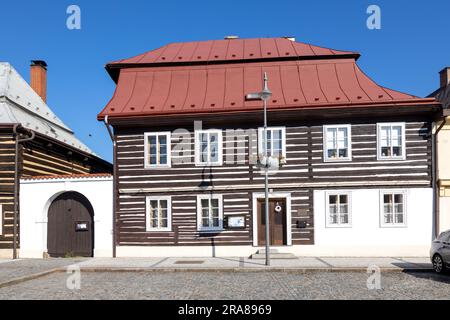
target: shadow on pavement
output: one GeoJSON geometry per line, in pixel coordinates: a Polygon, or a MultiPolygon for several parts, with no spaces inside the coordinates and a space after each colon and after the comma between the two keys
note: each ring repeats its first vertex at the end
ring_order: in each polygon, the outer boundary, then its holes
{"type": "Polygon", "coordinates": [[[431,270],[429,272],[427,271],[423,272],[419,272],[411,270],[405,270],[404,273],[417,278],[430,280],[442,283],[450,284],[450,275],[448,272],[445,274],[438,274],[431,270]]]}

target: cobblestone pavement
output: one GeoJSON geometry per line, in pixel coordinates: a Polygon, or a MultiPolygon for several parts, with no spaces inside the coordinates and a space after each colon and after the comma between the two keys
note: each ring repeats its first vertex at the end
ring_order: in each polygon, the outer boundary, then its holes
{"type": "Polygon", "coordinates": [[[429,272],[382,272],[381,277],[381,290],[368,290],[366,285],[369,274],[362,272],[326,272],[312,271],[303,273],[263,272],[81,272],[81,290],[68,290],[66,284],[68,275],[64,273],[56,273],[0,289],[0,300],[7,299],[201,299],[346,299],[450,299],[450,275],[442,276],[429,272]]]}
{"type": "Polygon", "coordinates": [[[85,258],[75,258],[71,259],[29,259],[9,260],[5,260],[1,261],[0,266],[0,284],[14,279],[32,275],[43,272],[53,269],[66,266],[73,264],[82,262],[86,260],[85,258]]]}

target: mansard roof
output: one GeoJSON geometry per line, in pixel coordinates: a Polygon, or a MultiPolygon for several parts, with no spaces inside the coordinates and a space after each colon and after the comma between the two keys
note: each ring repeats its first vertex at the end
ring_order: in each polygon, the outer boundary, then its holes
{"type": "Polygon", "coordinates": [[[174,43],[129,59],[124,59],[110,63],[106,67],[113,79],[117,78],[117,87],[112,99],[98,116],[99,121],[105,117],[125,117],[223,112],[244,112],[261,108],[261,101],[246,101],[246,94],[261,91],[263,73],[268,72],[269,87],[273,94],[268,103],[268,109],[285,109],[296,108],[366,106],[376,105],[421,104],[435,103],[435,99],[424,99],[380,86],[365,74],[356,63],[359,53],[323,48],[282,38],[265,38],[263,39],[240,39],[182,43],[174,43]]]}

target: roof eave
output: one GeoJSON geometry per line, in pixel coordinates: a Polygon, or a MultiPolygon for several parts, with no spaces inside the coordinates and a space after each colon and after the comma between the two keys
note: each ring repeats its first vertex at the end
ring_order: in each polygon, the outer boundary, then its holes
{"type": "MultiPolygon", "coordinates": [[[[353,108],[376,107],[403,106],[426,106],[442,108],[442,104],[434,98],[417,98],[419,99],[403,100],[395,100],[387,102],[355,103],[329,104],[331,103],[318,104],[306,106],[287,106],[283,108],[269,108],[269,112],[274,111],[301,110],[311,110],[338,109],[353,108]]],[[[181,112],[167,113],[141,114],[121,113],[116,115],[112,114],[108,114],[108,119],[123,120],[154,117],[162,117],[160,116],[169,117],[200,116],[203,114],[227,114],[246,113],[258,111],[260,109],[254,108],[250,109],[240,109],[226,111],[222,110],[218,110],[214,112],[209,111],[207,112],[193,112],[179,113],[181,112]]],[[[97,121],[104,121],[106,114],[101,113],[97,117],[97,121]]]]}

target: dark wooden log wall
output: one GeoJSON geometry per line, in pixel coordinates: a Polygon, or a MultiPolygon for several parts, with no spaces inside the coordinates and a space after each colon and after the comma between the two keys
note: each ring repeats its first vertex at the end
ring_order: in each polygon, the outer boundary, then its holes
{"type": "Polygon", "coordinates": [[[0,249],[7,249],[12,248],[13,236],[13,212],[14,178],[14,164],[15,146],[13,138],[12,129],[0,128],[0,203],[2,206],[2,210],[3,224],[0,237],[0,249]]]}
{"type": "MultiPolygon", "coordinates": [[[[144,132],[168,131],[175,128],[116,128],[119,200],[117,206],[118,222],[117,231],[118,245],[201,245],[216,244],[237,245],[252,244],[252,193],[263,191],[264,177],[254,167],[249,165],[249,137],[245,134],[236,138],[245,142],[245,162],[236,164],[225,161],[225,153],[228,149],[224,149],[224,165],[205,169],[194,165],[194,137],[191,130],[189,145],[193,151],[184,159],[190,163],[175,164],[173,160],[179,155],[172,153],[172,168],[164,169],[144,169],[144,132]],[[215,193],[223,195],[223,215],[246,214],[246,228],[242,230],[227,230],[213,234],[201,233],[197,231],[196,195],[204,193],[203,188],[212,186],[216,189],[215,193]],[[145,223],[145,199],[147,195],[172,195],[172,232],[146,232],[145,223]]],[[[313,209],[313,190],[323,188],[331,189],[336,188],[399,187],[431,187],[431,152],[430,123],[414,119],[406,122],[406,149],[407,157],[405,161],[377,161],[376,138],[377,122],[392,122],[388,119],[377,119],[369,122],[365,121],[352,123],[352,161],[338,162],[323,162],[323,123],[304,125],[286,124],[287,163],[276,175],[270,176],[270,187],[276,192],[291,192],[292,208],[292,244],[312,244],[314,240],[313,209]],[[297,221],[307,222],[306,228],[297,228],[297,221]]],[[[226,141],[226,131],[223,131],[223,147],[227,148],[226,141]]],[[[172,136],[172,144],[179,142],[178,138],[172,136]]]]}

